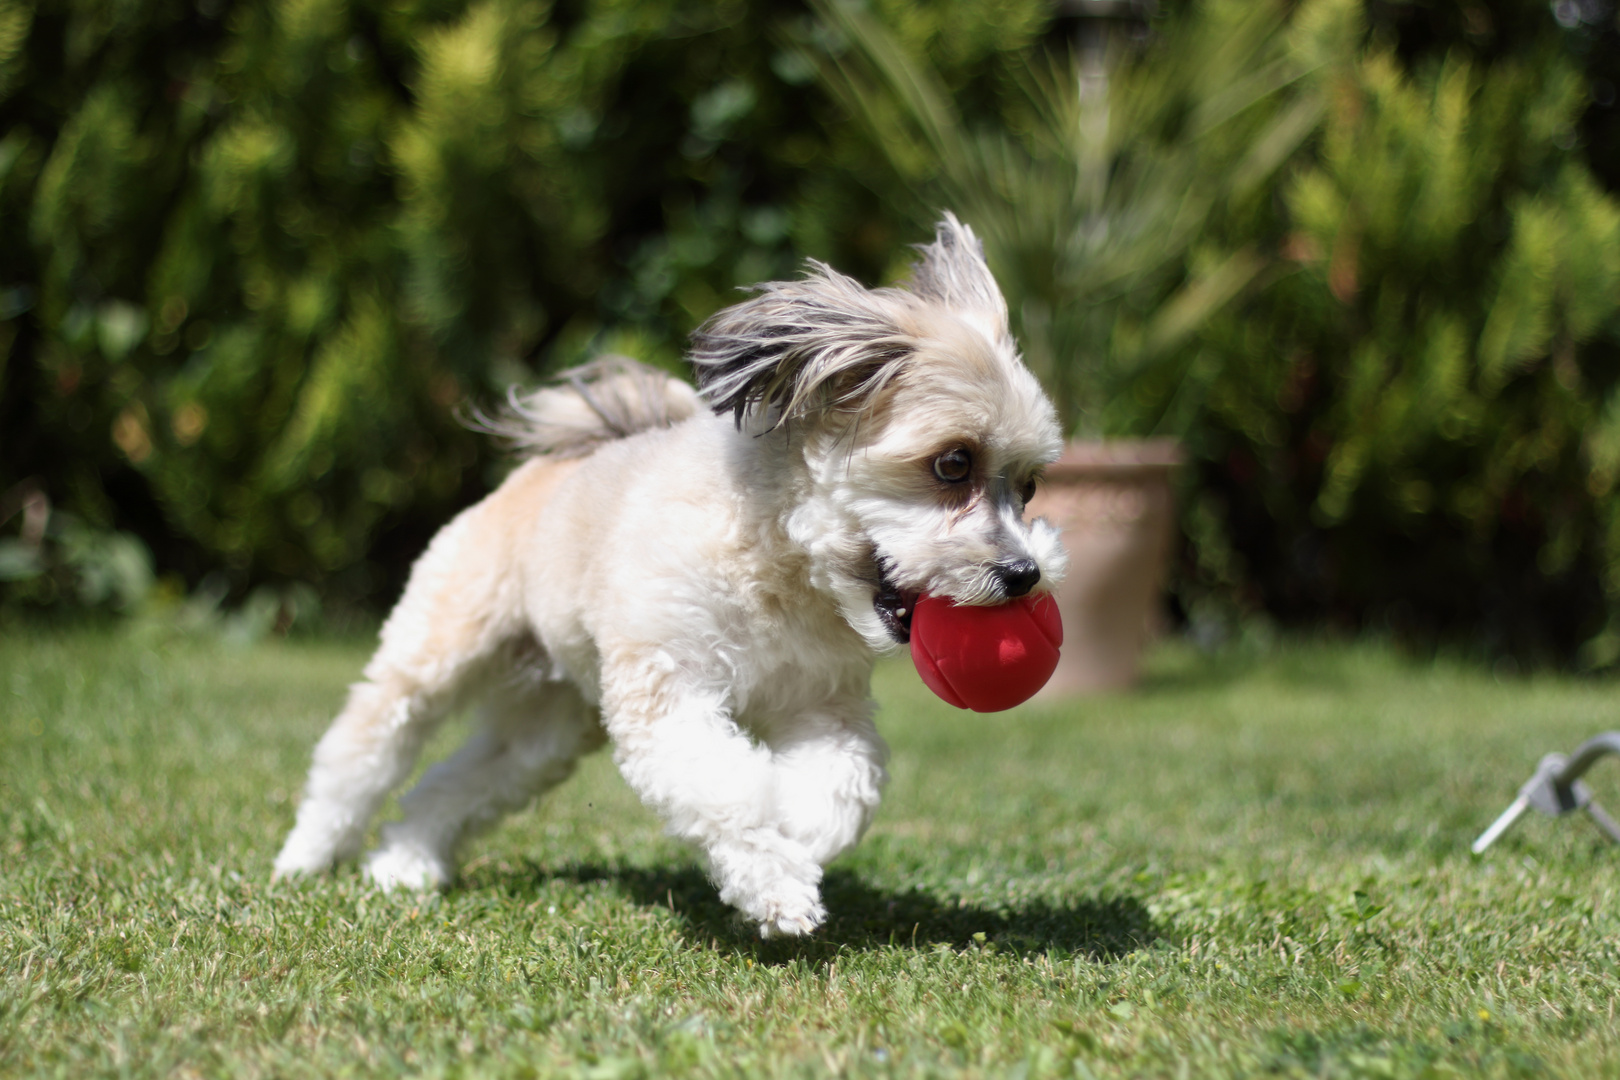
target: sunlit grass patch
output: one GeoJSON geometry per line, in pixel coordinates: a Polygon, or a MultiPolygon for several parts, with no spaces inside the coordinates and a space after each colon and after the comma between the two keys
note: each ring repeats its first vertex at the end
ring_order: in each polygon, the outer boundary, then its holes
{"type": "MultiPolygon", "coordinates": [[[[745,1073],[892,1075],[1440,1075],[1620,1075],[1614,1007],[1620,984],[1620,855],[1583,821],[1528,817],[1482,860],[1466,848],[1546,753],[1615,724],[1612,683],[1545,677],[1503,683],[1471,667],[1411,665],[1376,647],[1299,645],[1258,657],[1161,649],[1139,693],[992,716],[959,713],[932,698],[902,665],[880,669],[881,723],[895,750],[888,799],[865,843],[828,872],[829,924],[807,942],[758,942],[718,901],[687,850],[669,841],[600,755],[548,802],[473,845],[461,885],[442,896],[381,895],[348,870],[314,883],[270,884],[269,863],[288,825],[311,747],[366,657],[364,646],[292,643],[237,650],[86,634],[0,641],[0,1075],[734,1075],[745,1073]]],[[[1620,763],[1590,775],[1600,798],[1620,807],[1620,763]]]]}

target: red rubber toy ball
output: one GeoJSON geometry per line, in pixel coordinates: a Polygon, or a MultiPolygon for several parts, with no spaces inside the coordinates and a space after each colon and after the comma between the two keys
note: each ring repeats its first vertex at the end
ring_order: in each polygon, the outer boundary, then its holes
{"type": "Polygon", "coordinates": [[[982,712],[997,712],[1025,702],[1045,685],[1056,668],[1063,636],[1061,618],[1054,598],[1047,593],[993,606],[959,606],[944,597],[922,596],[916,602],[911,625],[911,655],[923,682],[945,701],[957,707],[982,712]]]}

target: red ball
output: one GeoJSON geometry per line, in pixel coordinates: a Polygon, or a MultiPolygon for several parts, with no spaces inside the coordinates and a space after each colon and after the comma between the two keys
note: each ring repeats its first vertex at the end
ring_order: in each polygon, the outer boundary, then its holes
{"type": "Polygon", "coordinates": [[[924,596],[917,599],[911,625],[911,655],[923,682],[945,701],[957,707],[982,712],[1002,711],[1028,700],[1049,680],[1057,665],[1063,637],[1061,619],[1055,600],[1047,593],[995,606],[959,606],[945,598],[924,596]]]}

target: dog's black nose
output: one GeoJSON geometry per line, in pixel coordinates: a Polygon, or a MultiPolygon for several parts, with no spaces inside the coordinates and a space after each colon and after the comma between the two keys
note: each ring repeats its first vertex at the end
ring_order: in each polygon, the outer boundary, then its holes
{"type": "Polygon", "coordinates": [[[1020,597],[1028,593],[1041,578],[1040,570],[1032,560],[1023,559],[996,565],[994,571],[1008,596],[1013,598],[1020,597]]]}

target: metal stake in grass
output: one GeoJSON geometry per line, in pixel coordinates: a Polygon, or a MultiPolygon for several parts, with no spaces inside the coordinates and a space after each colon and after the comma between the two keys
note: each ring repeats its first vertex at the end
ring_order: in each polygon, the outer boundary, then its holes
{"type": "Polygon", "coordinates": [[[1581,744],[1570,757],[1551,752],[1542,758],[1534,775],[1521,787],[1515,800],[1472,845],[1473,854],[1479,855],[1505,832],[1530,807],[1552,816],[1561,816],[1578,809],[1585,809],[1600,829],[1613,841],[1620,844],[1620,826],[1592,798],[1589,788],[1578,779],[1594,762],[1607,753],[1620,754],[1620,732],[1608,732],[1596,736],[1581,744]]]}

